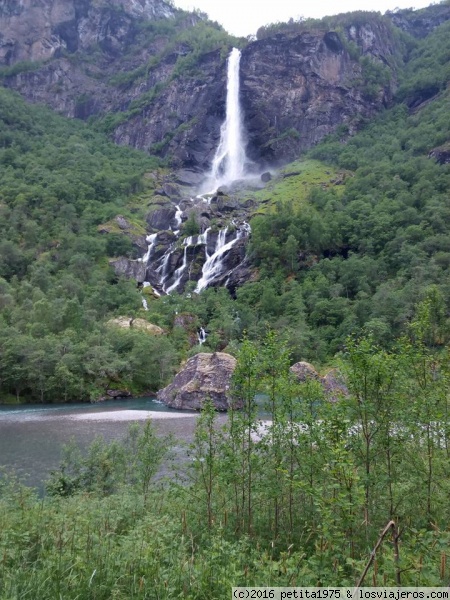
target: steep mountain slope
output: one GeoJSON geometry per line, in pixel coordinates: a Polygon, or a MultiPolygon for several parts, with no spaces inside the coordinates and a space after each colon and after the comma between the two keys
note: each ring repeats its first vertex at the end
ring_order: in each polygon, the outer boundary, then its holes
{"type": "MultiPolygon", "coordinates": [[[[310,346],[320,360],[342,348],[348,335],[363,328],[372,332],[378,343],[387,343],[402,331],[414,313],[414,305],[419,299],[428,298],[435,321],[432,344],[438,347],[448,340],[449,285],[449,237],[448,232],[450,175],[448,153],[450,139],[449,110],[450,105],[448,60],[450,49],[450,22],[445,22],[417,46],[403,75],[398,98],[414,98],[413,108],[403,102],[381,115],[344,145],[337,135],[313,149],[309,155],[347,173],[338,186],[318,185],[311,191],[308,202],[283,201],[286,193],[280,194],[275,180],[272,190],[273,199],[278,199],[276,213],[252,219],[251,257],[260,270],[260,281],[243,287],[238,293],[251,298],[255,311],[275,322],[283,319],[283,290],[288,280],[297,282],[305,304],[305,320],[313,335],[310,346]],[[431,98],[421,99],[431,80],[439,81],[431,98]]],[[[306,174],[298,173],[297,184],[300,188],[306,174]]]]}
{"type": "Polygon", "coordinates": [[[245,46],[241,73],[242,95],[251,158],[260,164],[287,162],[344,123],[352,134],[362,122],[391,102],[405,48],[390,21],[376,14],[358,13],[338,21],[304,24],[278,32],[251,43],[234,39],[203,16],[178,10],[160,0],[99,2],[87,0],[80,4],[71,0],[43,1],[38,8],[27,2],[14,3],[3,0],[0,4],[0,60],[3,83],[21,93],[28,101],[44,103],[66,116],[93,120],[119,144],[128,145],[168,158],[172,165],[202,171],[208,168],[218,142],[220,126],[225,114],[225,59],[232,45],[245,46]]]}
{"type": "Polygon", "coordinates": [[[218,26],[207,22],[203,16],[178,10],[161,0],[97,2],[87,1],[81,3],[70,0],[58,0],[54,2],[45,1],[36,6],[29,2],[0,2],[0,62],[4,84],[19,91],[28,101],[44,103],[66,116],[85,119],[95,114],[100,120],[99,128],[114,134],[115,142],[149,150],[152,144],[161,143],[169,133],[173,139],[181,125],[178,137],[193,126],[193,119],[206,113],[205,102],[213,105],[217,95],[211,87],[228,49],[235,41],[218,26]],[[203,67],[194,91],[192,78],[200,56],[211,50],[218,51],[201,59],[203,67]],[[140,116],[137,133],[133,129],[133,122],[125,129],[118,126],[136,117],[140,116]],[[175,81],[183,70],[188,74],[184,81],[175,81]],[[220,48],[225,51],[221,60],[220,48]],[[189,85],[186,91],[186,78],[189,85]]]}
{"type": "MultiPolygon", "coordinates": [[[[1,89],[0,180],[0,213],[2,232],[0,255],[1,328],[0,363],[2,393],[31,399],[96,398],[107,389],[125,388],[137,392],[158,387],[196,342],[200,326],[208,332],[204,348],[216,351],[235,344],[244,331],[256,338],[270,325],[285,334],[295,357],[327,361],[356,329],[369,328],[381,344],[392,339],[412,316],[416,299],[427,297],[434,303],[437,322],[433,341],[438,346],[447,339],[448,258],[447,213],[449,181],[448,67],[450,23],[444,22],[421,41],[396,36],[382,18],[366,15],[343,17],[330,28],[299,27],[266,36],[243,49],[241,83],[249,152],[255,162],[280,161],[315,143],[309,158],[273,173],[266,190],[222,190],[204,200],[193,198],[183,172],[158,168],[158,161],[128,148],[117,148],[91,126],[138,132],[142,115],[156,119],[163,100],[184,86],[186,99],[204,98],[205,116],[168,136],[159,149],[177,164],[199,170],[209,163],[217,145],[225,100],[225,57],[229,40],[221,33],[211,42],[216,50],[197,55],[194,45],[182,60],[197,56],[186,73],[172,77],[160,95],[144,95],[148,104],[106,115],[89,124],[66,120],[40,108],[25,104],[9,90],[1,89]],[[201,277],[206,258],[228,245],[224,271],[215,274],[215,284],[228,284],[235,297],[220,287],[191,294],[201,277]],[[121,316],[147,319],[168,333],[157,338],[132,330],[120,332],[105,323],[121,316]],[[136,289],[136,281],[162,282],[169,288],[185,293],[156,298],[149,289],[136,289]],[[202,77],[210,77],[211,85],[202,87],[190,68],[206,64],[202,77]],[[387,102],[395,105],[364,126],[359,115],[370,116],[387,102]],[[283,92],[270,90],[269,69],[273,70],[283,92]],[[252,235],[248,253],[245,221],[251,219],[252,235]],[[204,138],[193,139],[195,127],[204,128],[204,138]],[[307,93],[314,112],[304,111],[307,93]],[[402,47],[408,64],[400,69],[402,47]],[[319,138],[335,129],[335,133],[320,143],[319,138]],[[181,140],[178,156],[170,150],[181,140]],[[379,47],[383,35],[392,41],[379,47]],[[116,276],[107,265],[114,260],[116,276]],[[334,112],[332,98],[341,109],[334,112]]],[[[54,55],[44,64],[19,62],[3,68],[3,81],[10,86],[23,82],[25,92],[34,90],[26,82],[69,59],[54,55]]],[[[148,81],[149,75],[124,72],[112,83],[104,73],[97,86],[125,85],[124,80],[148,81]]],[[[114,68],[114,55],[103,49],[95,58],[114,68]]],[[[212,30],[202,20],[185,31],[212,30]]],[[[170,29],[180,16],[158,20],[170,29]]],[[[164,60],[153,66],[163,71],[164,60]]]]}

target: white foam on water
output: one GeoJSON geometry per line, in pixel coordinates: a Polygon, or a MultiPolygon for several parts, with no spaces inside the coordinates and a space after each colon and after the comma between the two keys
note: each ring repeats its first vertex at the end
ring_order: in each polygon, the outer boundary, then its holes
{"type": "Polygon", "coordinates": [[[78,421],[134,421],[151,419],[154,420],[162,420],[178,418],[192,418],[198,416],[194,413],[169,412],[157,411],[131,410],[120,410],[118,411],[85,413],[69,415],[65,418],[78,421]]]}

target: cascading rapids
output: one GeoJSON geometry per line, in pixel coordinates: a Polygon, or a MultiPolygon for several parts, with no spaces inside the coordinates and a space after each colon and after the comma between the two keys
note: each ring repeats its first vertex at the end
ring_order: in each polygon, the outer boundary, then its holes
{"type": "MultiPolygon", "coordinates": [[[[222,186],[226,186],[246,177],[246,165],[250,164],[245,154],[245,138],[239,98],[240,90],[240,64],[241,52],[234,47],[228,58],[227,71],[226,117],[220,129],[220,141],[214,156],[210,170],[202,187],[203,192],[197,197],[197,201],[209,203],[212,195],[222,186]]],[[[233,233],[226,227],[219,231],[214,250],[210,255],[208,251],[208,239],[210,228],[206,229],[202,234],[185,238],[182,245],[183,253],[178,267],[173,271],[170,267],[174,254],[177,250],[177,243],[171,243],[162,257],[151,261],[157,242],[157,233],[147,237],[149,244],[147,253],[142,260],[148,264],[152,263],[154,273],[158,280],[158,285],[167,295],[178,289],[184,282],[189,264],[188,259],[189,248],[194,249],[201,245],[205,246],[205,262],[195,290],[198,294],[220,277],[225,268],[225,257],[237,241],[250,233],[250,226],[245,222],[238,224],[233,222],[233,233]]],[[[178,238],[183,212],[176,204],[175,227],[169,227],[178,238]]]]}

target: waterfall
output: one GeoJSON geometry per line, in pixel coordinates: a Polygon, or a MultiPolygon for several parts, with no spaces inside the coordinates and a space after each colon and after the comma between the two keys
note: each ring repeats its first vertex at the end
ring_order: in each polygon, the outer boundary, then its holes
{"type": "Polygon", "coordinates": [[[147,252],[142,258],[138,260],[146,264],[147,264],[149,260],[154,246],[155,246],[157,234],[151,234],[146,237],[146,241],[148,242],[148,247],[147,252]]]}
{"type": "Polygon", "coordinates": [[[236,237],[227,243],[226,242],[226,236],[228,231],[228,227],[226,227],[222,230],[219,233],[214,253],[210,256],[207,253],[207,259],[203,265],[201,278],[198,280],[195,292],[199,293],[211,284],[216,277],[223,271],[223,260],[227,252],[233,247],[236,242],[244,236],[249,234],[251,231],[250,225],[245,221],[236,232],[236,237]]]}
{"type": "Polygon", "coordinates": [[[161,283],[164,291],[168,294],[176,289],[181,282],[182,277],[187,265],[187,250],[189,246],[194,246],[205,245],[206,249],[206,257],[208,257],[207,250],[207,242],[208,234],[211,228],[209,226],[203,233],[198,235],[194,244],[194,236],[190,236],[183,241],[184,249],[182,265],[174,272],[175,282],[166,289],[164,285],[170,275],[168,272],[168,267],[170,262],[170,258],[174,250],[172,245],[163,257],[163,263],[158,267],[157,272],[161,274],[162,278],[161,283]]]}
{"type": "Polygon", "coordinates": [[[222,266],[222,257],[234,244],[238,238],[236,238],[226,244],[226,236],[228,227],[226,227],[219,232],[214,253],[210,257],[207,253],[207,259],[202,268],[202,275],[198,282],[195,291],[198,293],[207,287],[214,277],[219,273],[222,266]]]}
{"type": "Polygon", "coordinates": [[[200,327],[200,329],[197,334],[197,338],[198,342],[199,345],[203,345],[205,343],[207,336],[207,334],[204,328],[202,327],[200,327]]]}
{"type": "MultiPolygon", "coordinates": [[[[142,301],[142,305],[145,311],[148,311],[148,304],[146,299],[144,295],[142,293],[141,297],[142,301]]],[[[149,282],[145,281],[143,283],[143,288],[149,287],[151,285],[149,282]]]]}
{"type": "Polygon", "coordinates": [[[182,264],[174,273],[175,281],[170,287],[165,290],[168,295],[177,288],[181,282],[183,274],[186,268],[187,264],[187,251],[188,247],[192,245],[193,238],[190,236],[184,240],[184,250],[182,264]]]}
{"type": "MultiPolygon", "coordinates": [[[[211,227],[209,227],[201,234],[199,234],[196,245],[199,245],[204,244],[207,246],[207,237],[211,227]]],[[[207,252],[207,248],[206,249],[206,254],[207,252]]]]}
{"type": "MultiPolygon", "coordinates": [[[[209,203],[212,196],[221,185],[228,185],[247,176],[246,170],[252,162],[246,158],[244,129],[240,105],[240,64],[241,52],[234,47],[227,60],[226,117],[220,129],[220,140],[213,159],[209,173],[205,177],[204,189],[212,190],[205,194],[199,194],[192,202],[196,204],[198,200],[209,203]]],[[[179,244],[175,242],[169,245],[162,257],[158,257],[151,266],[153,276],[158,282],[157,284],[163,292],[170,294],[181,286],[190,262],[199,254],[194,251],[188,254],[188,247],[205,245],[205,262],[195,291],[198,293],[210,285],[222,275],[225,268],[224,257],[238,240],[249,233],[249,226],[245,223],[238,226],[232,222],[236,229],[236,233],[231,240],[227,242],[228,226],[219,232],[213,253],[208,252],[209,227],[195,239],[193,235],[183,240],[183,253],[181,265],[173,272],[171,271],[172,257],[179,261],[179,244]]],[[[175,205],[174,226],[174,234],[179,240],[183,212],[179,205],[175,205]]],[[[147,253],[141,260],[148,263],[156,246],[156,233],[146,237],[149,244],[147,253]]]]}
{"type": "Polygon", "coordinates": [[[179,233],[179,229],[181,225],[182,221],[182,216],[183,212],[178,204],[177,206],[176,204],[175,222],[176,221],[175,229],[174,233],[177,235],[179,233]]]}
{"type": "Polygon", "coordinates": [[[215,191],[222,185],[231,183],[245,176],[245,166],[246,160],[242,118],[239,99],[239,71],[241,52],[234,47],[228,58],[227,79],[226,114],[226,118],[221,127],[219,145],[213,159],[209,178],[213,181],[215,191]]]}
{"type": "Polygon", "coordinates": [[[165,284],[170,275],[169,268],[171,255],[173,254],[174,244],[171,244],[168,249],[162,257],[162,261],[160,265],[156,270],[156,271],[160,277],[160,284],[164,292],[165,290],[165,284]]]}

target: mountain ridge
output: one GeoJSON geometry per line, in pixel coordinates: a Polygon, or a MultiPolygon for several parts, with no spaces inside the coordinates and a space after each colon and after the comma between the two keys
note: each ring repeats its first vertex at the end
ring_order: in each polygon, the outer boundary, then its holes
{"type": "MultiPolygon", "coordinates": [[[[390,25],[397,19],[404,29],[415,29],[410,13],[396,13],[388,18],[374,13],[354,13],[350,15],[291,24],[260,32],[261,39],[251,42],[234,38],[200,14],[181,11],[160,0],[116,2],[112,3],[86,1],[75,4],[72,0],[42,1],[37,15],[29,2],[4,2],[0,4],[0,69],[4,85],[20,92],[28,101],[46,104],[66,116],[92,120],[118,144],[131,146],[165,158],[174,166],[204,171],[209,165],[219,137],[220,125],[224,118],[225,60],[231,45],[243,46],[242,91],[250,153],[253,159],[264,164],[281,164],[293,159],[341,125],[347,125],[350,135],[382,108],[391,105],[406,48],[397,28],[390,25]],[[269,101],[279,88],[279,97],[269,101]]],[[[436,15],[425,19],[428,29],[449,16],[442,10],[436,15]]]]}

